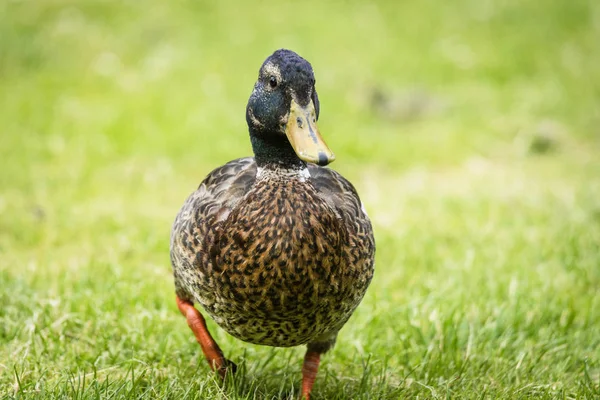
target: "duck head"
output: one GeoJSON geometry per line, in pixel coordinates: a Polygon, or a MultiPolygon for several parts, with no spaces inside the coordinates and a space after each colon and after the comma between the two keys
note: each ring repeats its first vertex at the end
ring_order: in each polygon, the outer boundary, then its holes
{"type": "Polygon", "coordinates": [[[259,165],[271,162],[299,164],[301,161],[313,163],[324,166],[336,159],[333,153],[327,146],[320,135],[317,125],[319,114],[319,103],[313,70],[310,63],[292,51],[282,49],[276,51],[264,61],[259,71],[259,75],[247,105],[246,117],[256,161],[259,165]]]}

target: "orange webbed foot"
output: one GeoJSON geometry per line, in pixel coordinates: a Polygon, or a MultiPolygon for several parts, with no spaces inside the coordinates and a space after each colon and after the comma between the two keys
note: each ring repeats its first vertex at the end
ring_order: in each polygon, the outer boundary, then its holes
{"type": "Polygon", "coordinates": [[[200,312],[195,308],[191,302],[183,300],[178,297],[176,299],[178,307],[181,313],[186,317],[188,325],[194,334],[203,351],[205,357],[211,369],[218,372],[222,379],[228,373],[235,373],[237,369],[237,365],[231,361],[225,358],[222,351],[209,332],[204,318],[200,312]]]}

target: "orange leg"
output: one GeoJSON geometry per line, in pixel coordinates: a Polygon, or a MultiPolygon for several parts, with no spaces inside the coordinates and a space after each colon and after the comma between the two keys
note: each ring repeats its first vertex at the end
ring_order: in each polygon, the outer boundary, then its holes
{"type": "Polygon", "coordinates": [[[176,297],[177,304],[180,311],[186,318],[189,325],[202,349],[203,353],[211,368],[219,373],[223,379],[228,371],[235,372],[236,368],[235,364],[225,358],[222,351],[210,334],[206,325],[205,320],[198,310],[190,302],[182,300],[178,297],[176,297]]]}
{"type": "Polygon", "coordinates": [[[308,350],[306,354],[304,360],[302,371],[303,378],[302,383],[301,398],[304,399],[309,400],[313,385],[317,375],[318,369],[320,362],[320,352],[312,351],[308,350]]]}

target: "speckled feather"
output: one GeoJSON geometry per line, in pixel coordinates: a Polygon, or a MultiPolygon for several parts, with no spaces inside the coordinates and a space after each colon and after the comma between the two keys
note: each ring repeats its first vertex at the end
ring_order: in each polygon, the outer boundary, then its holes
{"type": "Polygon", "coordinates": [[[211,172],[185,202],[174,223],[171,239],[171,256],[177,294],[180,298],[201,304],[208,314],[228,333],[246,342],[282,347],[309,344],[309,348],[324,352],[333,344],[338,331],[346,322],[363,297],[373,275],[375,246],[371,225],[354,187],[336,171],[311,164],[304,171],[271,165],[265,169],[258,168],[253,158],[243,158],[229,162],[211,172]]]}

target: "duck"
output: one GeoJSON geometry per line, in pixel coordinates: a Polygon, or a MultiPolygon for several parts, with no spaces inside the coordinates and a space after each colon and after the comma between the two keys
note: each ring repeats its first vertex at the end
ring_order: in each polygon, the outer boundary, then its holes
{"type": "Polygon", "coordinates": [[[375,241],[371,222],[354,186],[338,172],[326,166],[336,158],[323,139],[317,126],[320,110],[313,69],[309,62],[291,50],[279,49],[263,62],[246,108],[246,116],[253,156],[235,159],[211,171],[184,203],[176,217],[171,231],[170,254],[178,309],[185,317],[210,367],[223,378],[237,369],[236,364],[227,358],[208,330],[204,316],[195,305],[199,305],[223,330],[237,339],[254,344],[278,347],[307,346],[302,368],[301,398],[309,400],[322,355],[334,346],[338,333],[363,299],[374,273],[375,241]]]}

